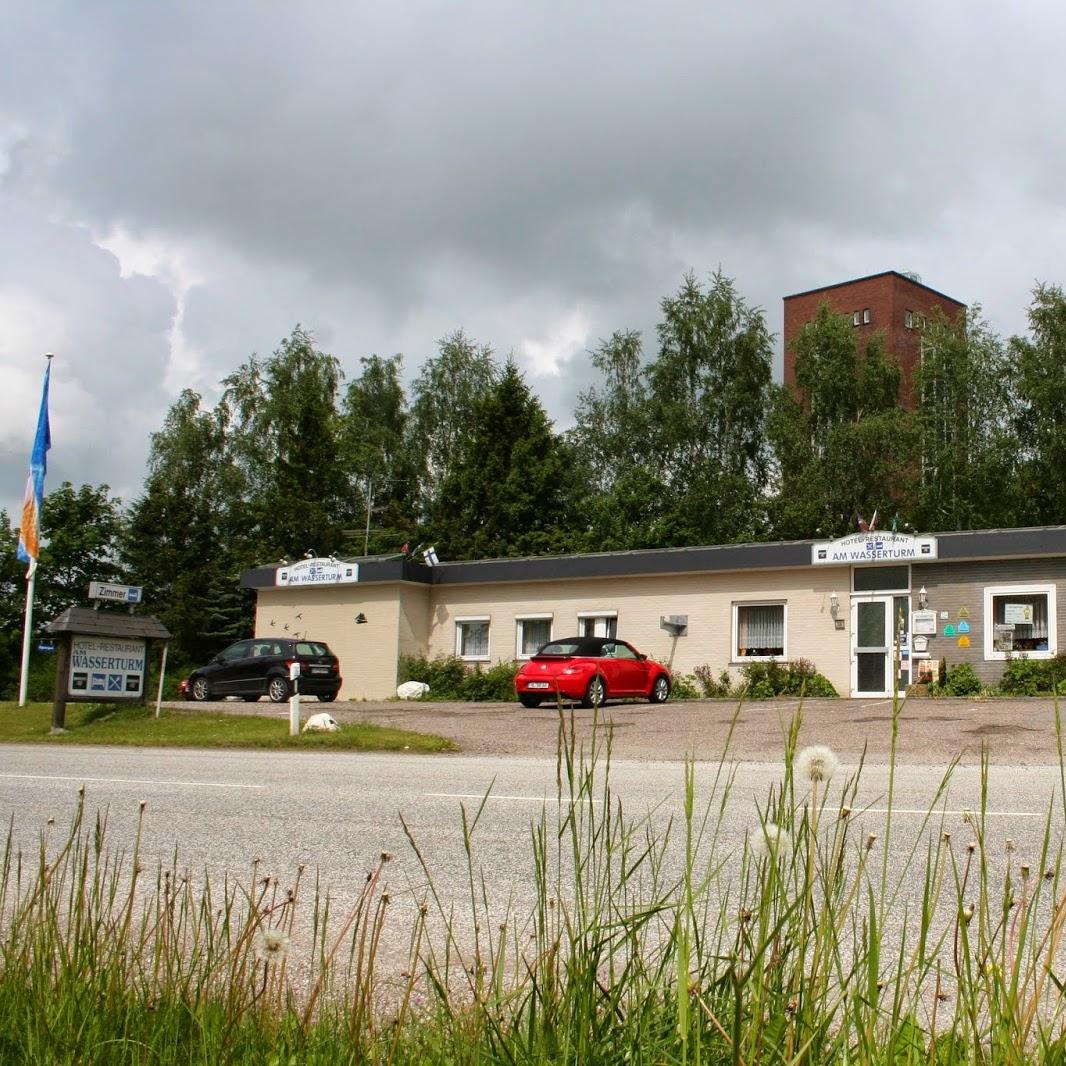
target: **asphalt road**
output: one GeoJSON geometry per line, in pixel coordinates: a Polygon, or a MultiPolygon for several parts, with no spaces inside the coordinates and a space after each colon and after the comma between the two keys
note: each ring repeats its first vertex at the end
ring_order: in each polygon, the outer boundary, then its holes
{"type": "MultiPolygon", "coordinates": [[[[473,839],[478,867],[486,872],[495,921],[510,907],[520,917],[528,913],[534,898],[529,826],[544,814],[554,826],[560,810],[555,758],[519,757],[138,750],[11,745],[0,748],[0,816],[14,819],[16,845],[33,850],[42,832],[55,836],[69,819],[79,787],[84,784],[89,812],[106,807],[112,844],[130,848],[141,801],[147,804],[142,860],[150,867],[177,858],[196,880],[206,872],[215,884],[226,874],[249,879],[254,858],[260,858],[259,875],[274,873],[283,888],[291,882],[299,863],[317,871],[339,904],[353,900],[383,851],[395,855],[386,872],[397,912],[393,947],[400,952],[410,923],[402,917],[427,895],[426,880],[400,825],[402,814],[421,847],[440,896],[462,912],[469,895],[462,828],[462,807],[472,814],[489,793],[473,839]]],[[[1058,765],[1020,762],[994,764],[989,770],[988,839],[993,861],[1006,862],[1007,839],[1014,841],[1014,861],[1040,866],[1040,846],[1049,809],[1056,841],[1063,825],[1058,765]]],[[[673,819],[666,869],[679,871],[683,851],[680,831],[684,768],[681,762],[619,759],[610,767],[614,793],[629,818],[649,818],[655,840],[665,840],[673,819]]],[[[736,762],[732,791],[723,816],[718,858],[736,852],[782,771],[778,761],[736,762]]],[[[911,763],[897,768],[892,870],[900,870],[944,774],[943,766],[911,763]]],[[[971,835],[962,813],[980,803],[980,767],[973,763],[957,766],[931,831],[950,830],[961,848],[971,835]]],[[[855,804],[856,840],[874,831],[883,839],[887,767],[882,759],[866,762],[855,804]]],[[[717,764],[703,761],[694,767],[698,811],[719,801],[713,791],[717,764]]],[[[844,761],[832,783],[838,791],[857,763],[844,761]]],[[[908,882],[903,898],[917,900],[918,874],[908,882]]]]}

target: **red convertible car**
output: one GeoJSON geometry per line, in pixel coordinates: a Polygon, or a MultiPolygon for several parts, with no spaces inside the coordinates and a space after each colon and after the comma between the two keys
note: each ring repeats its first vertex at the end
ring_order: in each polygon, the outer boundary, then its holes
{"type": "Polygon", "coordinates": [[[568,699],[578,701],[585,707],[597,707],[607,699],[629,697],[643,698],[655,703],[666,702],[672,681],[668,669],[639,652],[628,643],[615,638],[593,637],[572,637],[549,642],[518,670],[515,679],[515,690],[523,707],[534,708],[546,700],[568,699]]]}

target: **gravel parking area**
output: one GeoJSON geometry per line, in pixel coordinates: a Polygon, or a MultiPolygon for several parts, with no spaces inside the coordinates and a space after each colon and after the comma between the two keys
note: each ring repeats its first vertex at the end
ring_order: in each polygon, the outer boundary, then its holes
{"type": "MultiPolygon", "coordinates": [[[[690,755],[699,760],[718,760],[733,729],[729,747],[733,758],[754,760],[779,759],[788,725],[799,704],[792,698],[742,704],[727,700],[688,701],[655,706],[640,702],[606,706],[599,715],[613,727],[613,757],[637,760],[673,760],[690,755]]],[[[898,756],[901,762],[938,765],[958,755],[965,762],[977,761],[985,744],[994,763],[1058,763],[1054,704],[1048,700],[911,699],[904,703],[899,717],[898,756]]],[[[301,707],[302,718],[327,709],[341,721],[364,721],[445,736],[467,754],[542,757],[555,754],[560,715],[552,704],[530,711],[512,703],[382,702],[337,702],[328,706],[309,699],[301,707]]],[[[884,759],[891,745],[892,704],[890,700],[805,700],[800,744],[827,743],[841,756],[855,758],[865,749],[871,759],[884,759]]],[[[210,710],[288,717],[288,704],[274,705],[264,700],[255,704],[233,701],[205,704],[171,703],[166,706],[183,710],[210,710]]],[[[585,739],[591,734],[593,711],[570,708],[577,736],[585,739]]]]}

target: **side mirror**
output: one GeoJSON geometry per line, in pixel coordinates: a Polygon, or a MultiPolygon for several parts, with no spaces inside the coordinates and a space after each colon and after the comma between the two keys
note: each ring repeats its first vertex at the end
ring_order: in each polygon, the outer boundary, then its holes
{"type": "Polygon", "coordinates": [[[639,661],[646,661],[648,658],[647,654],[643,653],[638,653],[638,657],[639,661]]]}

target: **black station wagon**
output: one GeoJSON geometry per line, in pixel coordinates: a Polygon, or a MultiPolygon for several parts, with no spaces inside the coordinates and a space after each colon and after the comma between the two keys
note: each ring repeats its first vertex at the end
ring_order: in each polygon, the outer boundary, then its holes
{"type": "Polygon", "coordinates": [[[338,660],[325,643],[311,640],[269,638],[265,637],[239,641],[225,649],[209,663],[193,672],[187,682],[189,696],[194,700],[203,701],[234,696],[253,702],[265,694],[274,702],[285,702],[292,693],[292,684],[289,679],[291,663],[300,663],[299,689],[300,695],[313,695],[323,702],[331,702],[336,699],[342,682],[338,660]]]}

